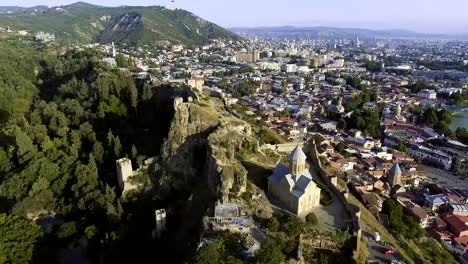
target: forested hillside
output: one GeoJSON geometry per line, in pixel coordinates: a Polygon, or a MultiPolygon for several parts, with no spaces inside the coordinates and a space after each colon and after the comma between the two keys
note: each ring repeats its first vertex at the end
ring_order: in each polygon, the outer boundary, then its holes
{"type": "Polygon", "coordinates": [[[207,43],[211,39],[221,38],[238,39],[237,35],[197,16],[187,11],[179,9],[171,10],[159,6],[143,7],[105,7],[79,2],[74,4],[60,7],[21,13],[17,12],[10,14],[0,14],[0,27],[10,27],[16,30],[28,30],[34,33],[41,31],[52,33],[56,36],[58,41],[68,44],[68,42],[86,44],[94,42],[99,42],[106,44],[113,42],[131,45],[155,45],[163,41],[188,45],[199,45],[207,43]]]}
{"type": "Polygon", "coordinates": [[[149,86],[136,86],[128,72],[111,68],[101,61],[101,54],[91,50],[71,51],[59,57],[54,50],[43,48],[26,40],[8,39],[0,41],[0,195],[0,263],[53,263],[57,255],[62,259],[74,256],[75,248],[85,241],[89,248],[86,257],[92,260],[107,261],[121,257],[126,258],[122,248],[139,252],[152,245],[151,230],[154,226],[154,203],[146,204],[137,200],[121,200],[117,183],[115,162],[117,158],[128,157],[140,164],[145,158],[159,153],[162,140],[168,132],[171,113],[167,111],[169,102],[158,98],[157,94],[165,91],[165,87],[158,87],[156,92],[149,86]]]}

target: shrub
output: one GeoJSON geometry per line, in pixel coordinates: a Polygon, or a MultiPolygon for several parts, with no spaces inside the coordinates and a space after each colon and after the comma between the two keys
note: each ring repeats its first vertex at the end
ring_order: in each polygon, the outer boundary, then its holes
{"type": "Polygon", "coordinates": [[[278,220],[274,217],[273,217],[269,219],[268,218],[267,224],[266,226],[269,231],[272,232],[277,232],[279,230],[280,224],[278,220]]]}
{"type": "Polygon", "coordinates": [[[314,226],[318,224],[318,220],[315,214],[313,213],[309,213],[306,217],[306,223],[309,225],[314,226]]]}

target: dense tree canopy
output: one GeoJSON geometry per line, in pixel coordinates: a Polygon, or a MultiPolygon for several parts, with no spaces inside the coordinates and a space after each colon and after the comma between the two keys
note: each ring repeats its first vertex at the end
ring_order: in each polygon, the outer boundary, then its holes
{"type": "Polygon", "coordinates": [[[390,225],[393,230],[405,237],[410,238],[420,238],[424,234],[421,228],[414,218],[403,211],[403,207],[394,200],[392,199],[386,199],[383,205],[383,212],[388,214],[390,221],[390,225]]]}
{"type": "Polygon", "coordinates": [[[433,107],[430,107],[421,112],[419,120],[420,122],[432,125],[435,130],[440,133],[453,138],[454,136],[453,131],[450,130],[449,126],[452,121],[452,113],[445,108],[437,109],[433,107]]]}
{"type": "Polygon", "coordinates": [[[461,142],[465,144],[468,144],[468,130],[466,128],[458,127],[456,131],[456,138],[461,142]]]}
{"type": "MultiPolygon", "coordinates": [[[[8,262],[20,263],[28,262],[36,249],[34,245],[41,233],[40,228],[30,221],[22,219],[53,215],[59,221],[69,223],[47,231],[44,239],[50,242],[47,257],[53,256],[70,242],[81,237],[87,237],[90,243],[95,243],[91,257],[105,258],[107,252],[124,245],[116,243],[130,234],[128,225],[132,215],[122,206],[115,173],[115,160],[127,156],[141,161],[146,156],[158,154],[164,130],[157,126],[156,117],[157,105],[152,101],[153,91],[147,88],[143,99],[143,87],[136,85],[128,71],[111,67],[102,61],[103,55],[93,50],[69,51],[59,56],[55,50],[36,46],[30,42],[5,39],[0,42],[0,210],[13,214],[8,216],[1,215],[2,238],[9,238],[8,243],[0,245],[9,254],[0,254],[8,262]],[[139,117],[139,111],[152,113],[139,117]],[[13,233],[9,230],[24,230],[13,233]],[[62,240],[65,244],[55,243],[62,240]]],[[[159,122],[170,120],[167,116],[159,122]]]]}
{"type": "Polygon", "coordinates": [[[16,216],[8,216],[4,214],[0,214],[0,263],[30,263],[33,259],[34,249],[38,241],[42,235],[42,232],[39,226],[27,220],[24,220],[16,216]]]}

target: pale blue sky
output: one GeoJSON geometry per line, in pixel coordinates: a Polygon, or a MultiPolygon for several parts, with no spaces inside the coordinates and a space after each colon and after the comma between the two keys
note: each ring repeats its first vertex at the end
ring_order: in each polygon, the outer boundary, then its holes
{"type": "MultiPolygon", "coordinates": [[[[468,33],[468,0],[175,0],[175,6],[188,10],[206,19],[225,27],[244,26],[271,26],[284,25],[358,27],[378,29],[406,29],[424,32],[468,33]]],[[[172,0],[135,0],[131,1],[117,0],[86,0],[90,3],[109,6],[128,5],[170,5],[172,0]]],[[[1,0],[0,5],[13,5],[30,6],[40,4],[52,6],[72,3],[78,0],[1,0]]]]}

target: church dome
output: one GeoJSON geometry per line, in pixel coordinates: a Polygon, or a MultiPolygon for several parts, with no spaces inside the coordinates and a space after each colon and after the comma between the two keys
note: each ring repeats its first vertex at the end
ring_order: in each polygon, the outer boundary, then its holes
{"type": "Polygon", "coordinates": [[[398,163],[394,164],[392,168],[391,168],[389,173],[391,174],[389,175],[400,176],[401,176],[402,172],[400,167],[398,163]]]}

